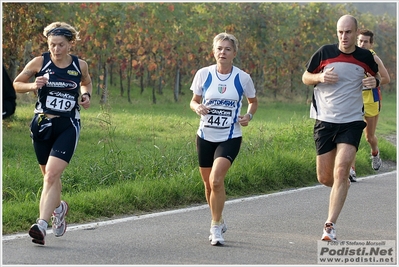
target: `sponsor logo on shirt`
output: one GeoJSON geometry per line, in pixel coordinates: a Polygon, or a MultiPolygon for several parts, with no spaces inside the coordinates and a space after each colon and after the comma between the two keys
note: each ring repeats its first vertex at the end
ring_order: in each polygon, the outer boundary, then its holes
{"type": "Polygon", "coordinates": [[[74,76],[78,76],[78,72],[74,70],[69,70],[66,72],[70,75],[74,76]]]}
{"type": "Polygon", "coordinates": [[[50,81],[45,85],[49,88],[54,88],[68,90],[76,89],[77,85],[75,82],[71,81],[53,81],[55,82],[50,81]]]}
{"type": "Polygon", "coordinates": [[[236,108],[237,106],[237,102],[236,100],[220,99],[210,99],[206,101],[205,105],[209,107],[214,106],[222,106],[230,108],[236,108]]]}
{"type": "Polygon", "coordinates": [[[219,83],[218,88],[219,93],[223,94],[224,93],[226,92],[227,88],[228,87],[224,84],[220,84],[219,83]]]}

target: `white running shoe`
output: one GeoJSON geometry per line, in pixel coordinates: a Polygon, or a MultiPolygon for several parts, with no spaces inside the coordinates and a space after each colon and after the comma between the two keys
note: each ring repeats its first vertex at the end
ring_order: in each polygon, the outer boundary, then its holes
{"type": "Polygon", "coordinates": [[[37,244],[44,245],[45,243],[46,229],[45,229],[38,223],[36,223],[32,225],[29,231],[29,234],[32,238],[32,242],[37,244]]]}
{"type": "MultiPolygon", "coordinates": [[[[222,231],[221,229],[223,235],[227,230],[227,226],[224,220],[223,221],[221,225],[222,231]]],[[[209,241],[212,241],[212,231],[211,234],[209,236],[209,241]]]]}
{"type": "Polygon", "coordinates": [[[380,152],[377,152],[379,153],[375,156],[372,155],[371,157],[372,161],[372,168],[377,171],[379,170],[382,165],[382,161],[380,157],[380,152]]]}
{"type": "Polygon", "coordinates": [[[349,180],[352,182],[357,182],[356,177],[356,173],[353,167],[351,167],[350,171],[349,180]]]}
{"type": "Polygon", "coordinates": [[[325,224],[322,237],[321,240],[326,241],[337,241],[336,236],[335,224],[333,223],[325,223],[325,224]]]}
{"type": "Polygon", "coordinates": [[[62,236],[65,232],[67,227],[67,225],[65,221],[65,217],[68,212],[69,207],[68,206],[67,202],[66,202],[62,200],[61,203],[62,210],[60,213],[56,213],[55,210],[52,215],[52,229],[55,236],[58,237],[62,236]]]}
{"type": "Polygon", "coordinates": [[[215,246],[218,245],[224,245],[224,239],[222,235],[222,225],[213,225],[210,230],[212,238],[211,243],[211,245],[215,246]]]}

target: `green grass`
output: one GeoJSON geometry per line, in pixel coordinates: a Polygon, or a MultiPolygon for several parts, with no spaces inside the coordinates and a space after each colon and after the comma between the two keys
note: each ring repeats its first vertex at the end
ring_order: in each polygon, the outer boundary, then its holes
{"type": "MultiPolygon", "coordinates": [[[[122,97],[109,95],[109,105],[101,106],[96,95],[92,100],[92,108],[82,111],[82,128],[81,137],[74,157],[62,176],[63,186],[63,197],[69,204],[71,209],[68,215],[68,223],[80,223],[132,214],[137,214],[198,204],[205,204],[204,189],[199,173],[195,145],[195,136],[199,121],[198,116],[188,108],[191,96],[188,92],[178,103],[174,103],[172,96],[158,96],[158,102],[155,106],[148,91],[134,99],[131,105],[122,97]]],[[[309,106],[302,103],[271,102],[266,99],[260,99],[259,109],[249,127],[243,127],[243,142],[241,151],[226,178],[227,198],[233,198],[266,193],[316,184],[314,143],[312,138],[313,120],[309,118],[309,106]]],[[[33,111],[33,99],[28,95],[19,95],[17,111],[13,117],[3,121],[3,159],[2,163],[3,213],[3,234],[7,234],[26,231],[38,216],[38,207],[42,184],[42,176],[38,167],[29,135],[29,125],[33,111]]],[[[396,96],[384,96],[383,112],[380,117],[378,134],[383,135],[396,134],[396,96]]],[[[368,146],[363,137],[357,157],[357,176],[367,175],[374,173],[370,167],[368,146]]],[[[386,160],[396,161],[396,148],[387,141],[380,139],[380,148],[386,160]]]]}
{"type": "Polygon", "coordinates": [[[376,131],[376,134],[379,135],[384,136],[392,134],[397,134],[397,124],[396,126],[397,118],[397,96],[393,94],[391,95],[387,95],[383,93],[382,96],[382,105],[378,123],[376,131]]]}

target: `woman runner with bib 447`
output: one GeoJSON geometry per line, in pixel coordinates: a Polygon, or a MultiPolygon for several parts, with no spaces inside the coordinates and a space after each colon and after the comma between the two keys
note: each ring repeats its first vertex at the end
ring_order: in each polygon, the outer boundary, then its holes
{"type": "Polygon", "coordinates": [[[205,196],[210,209],[212,218],[209,239],[212,245],[224,245],[224,239],[222,235],[227,229],[226,223],[222,217],[226,196],[224,184],[225,177],[240,149],[242,138],[241,126],[247,126],[255,113],[258,106],[254,85],[250,75],[233,65],[233,59],[237,56],[238,46],[238,41],[232,34],[220,33],[213,39],[213,53],[217,64],[202,68],[197,71],[190,89],[194,92],[189,107],[201,117],[196,141],[200,172],[205,188],[205,196]],[[241,116],[242,101],[245,96],[248,102],[248,106],[246,114],[241,116]]]}

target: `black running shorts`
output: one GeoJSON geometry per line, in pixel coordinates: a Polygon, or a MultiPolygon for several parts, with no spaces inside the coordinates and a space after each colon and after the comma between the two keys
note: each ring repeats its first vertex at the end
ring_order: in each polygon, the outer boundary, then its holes
{"type": "Polygon", "coordinates": [[[66,117],[56,117],[50,119],[52,124],[51,134],[48,140],[42,141],[35,141],[33,138],[33,144],[37,159],[40,165],[46,165],[48,160],[49,156],[53,156],[61,159],[69,163],[75,151],[78,142],[80,131],[80,120],[72,118],[66,117]]]}
{"type": "Polygon", "coordinates": [[[358,149],[363,131],[367,124],[363,121],[358,121],[347,123],[338,124],[336,123],[332,123],[316,120],[314,127],[314,137],[316,148],[317,155],[321,155],[326,153],[336,148],[338,143],[343,143],[350,144],[356,147],[356,151],[358,149]]]}
{"type": "Polygon", "coordinates": [[[239,152],[242,140],[242,137],[235,138],[227,140],[223,142],[212,142],[205,140],[201,138],[197,135],[196,143],[199,163],[199,167],[203,167],[205,168],[213,166],[213,162],[216,158],[221,157],[227,158],[232,164],[239,152]]]}

